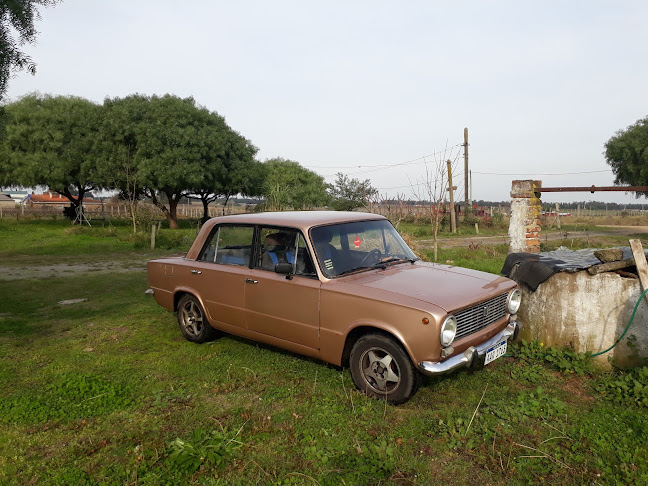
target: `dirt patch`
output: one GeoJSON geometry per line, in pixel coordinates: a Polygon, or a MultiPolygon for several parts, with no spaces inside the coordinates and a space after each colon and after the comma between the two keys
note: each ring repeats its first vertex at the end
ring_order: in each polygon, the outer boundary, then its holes
{"type": "MultiPolygon", "coordinates": [[[[580,239],[609,236],[614,235],[634,235],[640,233],[648,233],[648,226],[624,226],[602,225],[600,226],[613,229],[609,231],[560,231],[540,232],[540,238],[542,242],[549,241],[555,241],[569,239],[580,239]]],[[[479,236],[459,238],[439,238],[438,241],[439,246],[444,248],[465,247],[476,244],[485,245],[509,244],[510,240],[509,235],[497,235],[495,236],[479,236]]],[[[416,249],[431,249],[433,246],[433,239],[422,239],[412,241],[413,245],[416,249]]]]}
{"type": "Polygon", "coordinates": [[[142,272],[146,270],[146,262],[118,261],[109,261],[107,262],[99,262],[79,264],[63,264],[40,265],[16,267],[4,266],[0,266],[0,281],[27,279],[34,279],[57,278],[93,273],[113,273],[136,272],[142,272]]]}
{"type": "Polygon", "coordinates": [[[587,388],[585,387],[583,379],[578,377],[563,379],[562,388],[570,394],[571,396],[590,401],[590,400],[594,400],[587,388]]]}

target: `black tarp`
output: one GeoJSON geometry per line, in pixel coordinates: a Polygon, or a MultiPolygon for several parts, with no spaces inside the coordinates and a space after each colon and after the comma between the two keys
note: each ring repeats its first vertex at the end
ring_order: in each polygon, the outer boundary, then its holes
{"type": "MultiPolygon", "coordinates": [[[[571,250],[565,247],[561,247],[554,251],[537,253],[512,253],[507,256],[501,274],[527,286],[531,291],[536,291],[539,285],[557,272],[574,272],[584,270],[602,262],[593,254],[598,249],[571,250]]],[[[622,247],[624,260],[633,256],[630,247],[622,247]]]]}

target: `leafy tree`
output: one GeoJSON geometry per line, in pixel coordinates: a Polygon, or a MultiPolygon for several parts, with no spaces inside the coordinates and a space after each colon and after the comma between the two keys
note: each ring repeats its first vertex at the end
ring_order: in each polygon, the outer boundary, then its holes
{"type": "Polygon", "coordinates": [[[297,162],[280,158],[268,159],[265,163],[266,177],[264,188],[264,195],[267,200],[266,206],[272,210],[283,210],[287,208],[292,208],[298,210],[327,205],[330,201],[330,197],[327,191],[329,187],[324,181],[323,177],[303,167],[297,162]]]}
{"type": "Polygon", "coordinates": [[[249,196],[261,195],[263,178],[261,164],[253,159],[257,149],[246,139],[226,125],[225,121],[221,117],[222,125],[214,136],[222,139],[222,151],[209,153],[209,162],[205,168],[202,183],[192,191],[202,200],[204,214],[202,219],[204,223],[209,218],[208,205],[219,198],[224,198],[223,213],[230,197],[240,193],[249,196]]]}
{"type": "Polygon", "coordinates": [[[3,142],[5,156],[0,159],[0,172],[6,172],[4,184],[27,186],[46,185],[52,191],[59,193],[70,201],[74,216],[76,209],[82,206],[84,195],[88,192],[103,185],[97,167],[97,159],[94,147],[98,137],[101,107],[85,99],[76,97],[40,95],[33,94],[24,97],[18,101],[6,106],[8,117],[6,129],[6,138],[3,142]]]}
{"type": "Polygon", "coordinates": [[[35,28],[34,21],[41,19],[37,7],[49,7],[56,4],[58,0],[13,0],[0,2],[0,100],[5,95],[7,88],[8,82],[14,70],[27,70],[30,74],[35,74],[36,66],[32,59],[20,50],[21,45],[34,43],[38,33],[35,28]]]}
{"type": "MultiPolygon", "coordinates": [[[[622,184],[639,185],[648,186],[648,117],[638,120],[638,121],[624,130],[617,131],[614,136],[609,139],[605,146],[605,155],[607,163],[611,166],[615,176],[615,184],[622,184]]],[[[638,196],[643,193],[637,193],[638,196]]],[[[646,192],[642,195],[648,195],[646,192]]]]}
{"type": "Polygon", "coordinates": [[[378,194],[378,190],[373,187],[369,179],[362,181],[358,179],[349,177],[341,173],[337,173],[335,182],[330,189],[330,193],[333,199],[332,203],[332,207],[337,210],[345,211],[349,211],[362,206],[368,206],[371,199],[378,194]]]}
{"type": "Polygon", "coordinates": [[[104,106],[106,110],[104,129],[103,151],[106,155],[105,170],[112,175],[116,187],[122,190],[126,188],[126,173],[130,174],[130,181],[136,181],[135,190],[141,190],[164,214],[171,228],[177,228],[177,206],[181,199],[206,186],[210,173],[218,173],[219,167],[231,147],[232,135],[223,118],[205,108],[198,106],[193,98],[180,98],[172,95],[148,96],[136,94],[123,98],[105,99],[104,106]]]}

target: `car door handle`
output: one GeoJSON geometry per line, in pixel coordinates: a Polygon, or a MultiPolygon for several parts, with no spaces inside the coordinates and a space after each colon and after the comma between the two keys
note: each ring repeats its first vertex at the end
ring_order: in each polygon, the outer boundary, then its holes
{"type": "Polygon", "coordinates": [[[247,278],[245,280],[246,283],[255,284],[259,283],[258,282],[258,281],[253,279],[247,278]]]}
{"type": "Polygon", "coordinates": [[[192,274],[200,274],[203,272],[198,270],[193,269],[191,271],[192,274]]]}

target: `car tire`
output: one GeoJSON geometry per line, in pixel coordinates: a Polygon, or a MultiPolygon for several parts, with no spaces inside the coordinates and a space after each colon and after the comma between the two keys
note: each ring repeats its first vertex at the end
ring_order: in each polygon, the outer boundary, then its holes
{"type": "Polygon", "coordinates": [[[358,389],[370,396],[387,400],[387,402],[394,405],[403,403],[410,399],[420,384],[420,375],[414,366],[409,356],[400,344],[393,338],[380,334],[367,334],[358,339],[352,347],[349,360],[350,369],[353,380],[358,389]]]}
{"type": "Polygon", "coordinates": [[[187,340],[196,343],[203,343],[212,340],[217,336],[217,332],[209,323],[203,308],[198,300],[193,295],[185,294],[179,301],[177,311],[178,324],[183,335],[187,340]]]}

